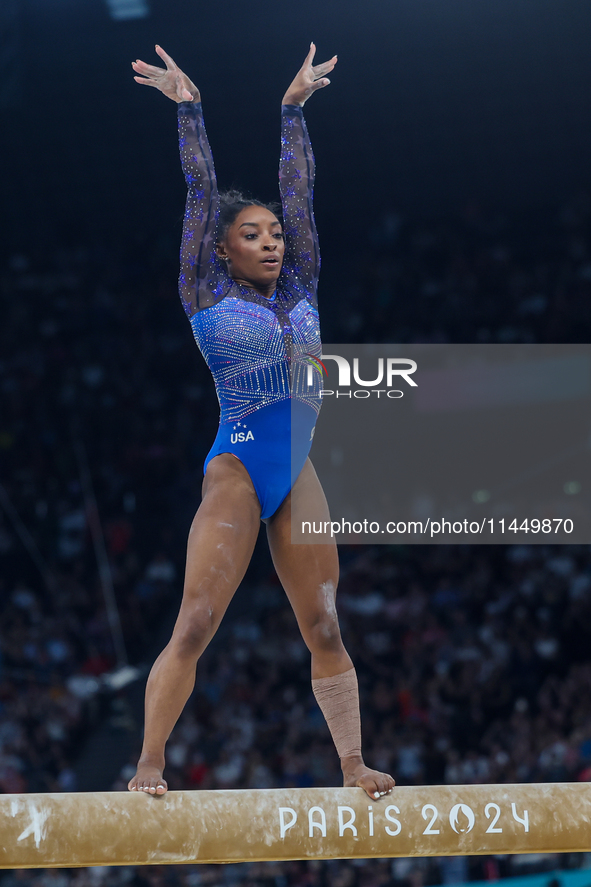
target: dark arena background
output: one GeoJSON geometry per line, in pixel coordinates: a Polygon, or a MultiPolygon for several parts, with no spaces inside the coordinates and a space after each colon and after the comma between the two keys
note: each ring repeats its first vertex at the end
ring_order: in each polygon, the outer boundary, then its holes
{"type": "MultiPolygon", "coordinates": [[[[157,62],[153,44],[160,43],[199,86],[221,187],[239,185],[266,200],[276,198],[280,99],[313,39],[320,59],[340,54],[331,82],[305,109],[317,163],[315,206],[323,257],[319,306],[324,339],[332,342],[587,343],[591,332],[591,9],[587,0],[331,0],[276,4],[163,0],[4,0],[0,4],[0,180],[2,192],[0,370],[0,792],[125,791],[141,744],[145,675],[170,634],[181,595],[187,531],[199,501],[203,462],[215,435],[219,411],[211,378],[194,342],[175,289],[185,188],[178,161],[174,105],[156,92],[133,83],[131,61],[157,62]]],[[[585,781],[591,780],[591,546],[535,545],[342,546],[339,611],[344,637],[359,674],[366,760],[392,772],[399,785],[585,781]]],[[[169,743],[166,774],[171,789],[303,787],[339,785],[338,758],[310,688],[308,654],[272,567],[263,531],[250,568],[219,631],[198,667],[196,689],[169,743]]],[[[591,884],[589,853],[0,872],[0,887],[179,887],[253,885],[276,887],[416,887],[521,876],[523,885],[591,884]]],[[[589,495],[590,476],[576,479],[581,495],[589,495]]]]}

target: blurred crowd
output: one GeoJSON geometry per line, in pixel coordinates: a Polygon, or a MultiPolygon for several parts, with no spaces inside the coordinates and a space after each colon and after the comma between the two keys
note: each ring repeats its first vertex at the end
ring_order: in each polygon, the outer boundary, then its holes
{"type": "Polygon", "coordinates": [[[367,243],[348,263],[340,266],[345,271],[337,292],[329,294],[335,309],[327,319],[331,342],[526,342],[587,342],[591,321],[591,202],[588,194],[582,193],[560,207],[519,213],[486,212],[474,201],[455,217],[410,224],[395,212],[387,212],[371,231],[367,243]],[[351,263],[357,273],[351,275],[351,263]]]}
{"type": "Polygon", "coordinates": [[[2,616],[0,658],[0,788],[4,791],[44,791],[76,788],[71,765],[91,724],[98,679],[117,665],[89,520],[96,495],[103,539],[130,661],[142,660],[162,611],[170,606],[171,586],[182,567],[183,540],[176,528],[185,500],[199,496],[196,471],[187,479],[185,461],[193,456],[178,444],[178,430],[189,407],[177,409],[185,388],[157,369],[167,345],[166,326],[158,321],[159,287],[151,282],[148,296],[141,298],[140,290],[148,285],[150,268],[141,270],[98,253],[72,251],[36,257],[13,256],[2,275],[3,322],[0,328],[0,608],[2,616]],[[84,481],[85,467],[89,467],[90,485],[84,481]]]}
{"type": "MultiPolygon", "coordinates": [[[[99,570],[100,544],[91,532],[94,497],[129,662],[141,665],[156,657],[163,624],[179,603],[187,530],[199,501],[202,465],[217,427],[217,405],[211,380],[194,343],[175,291],[176,257],[171,247],[138,239],[131,243],[10,255],[1,270],[0,397],[0,792],[73,791],[80,788],[76,765],[82,749],[101,724],[109,691],[103,679],[121,665],[105,603],[105,574],[99,570]]],[[[591,548],[583,546],[387,546],[342,548],[339,608],[345,641],[359,672],[366,757],[371,766],[392,771],[399,784],[586,780],[591,779],[591,548]]],[[[388,213],[372,231],[359,264],[337,288],[321,296],[326,341],[588,341],[591,324],[591,205],[582,195],[554,211],[528,218],[503,219],[469,206],[459,219],[417,224],[388,213]]],[[[338,785],[338,759],[310,689],[309,658],[262,545],[240,593],[247,601],[199,665],[196,690],[169,743],[167,775],[171,788],[207,788],[338,785]]],[[[588,862],[585,856],[533,859],[528,857],[278,864],[4,873],[0,885],[70,887],[248,884],[423,887],[588,862]]],[[[134,758],[124,759],[114,788],[123,790],[133,771],[134,758]]]]}

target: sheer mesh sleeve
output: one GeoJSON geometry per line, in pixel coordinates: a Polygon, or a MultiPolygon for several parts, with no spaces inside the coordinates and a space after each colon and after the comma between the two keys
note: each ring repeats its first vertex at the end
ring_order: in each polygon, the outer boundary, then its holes
{"type": "Polygon", "coordinates": [[[279,180],[284,219],[284,229],[286,245],[284,264],[285,272],[298,278],[307,291],[315,306],[320,262],[318,241],[312,206],[315,162],[301,106],[283,105],[282,110],[282,129],[279,180]]]}
{"type": "Polygon", "coordinates": [[[190,317],[197,311],[212,304],[224,295],[231,282],[223,265],[217,258],[214,249],[214,236],[218,211],[218,192],[212,154],[204,126],[201,103],[184,102],[178,105],[179,144],[182,168],[188,188],[183,227],[180,258],[179,292],[186,314],[190,317]]]}

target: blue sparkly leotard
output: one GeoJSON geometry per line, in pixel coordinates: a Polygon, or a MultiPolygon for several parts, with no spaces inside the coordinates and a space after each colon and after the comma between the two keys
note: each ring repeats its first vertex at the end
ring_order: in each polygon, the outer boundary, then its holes
{"type": "Polygon", "coordinates": [[[320,259],[312,206],[314,157],[300,106],[283,106],[279,182],[283,210],[285,245],[284,263],[271,300],[232,279],[215,253],[214,244],[219,202],[212,155],[206,135],[200,103],[182,103],[178,105],[180,154],[188,189],[181,250],[180,295],[198,345],[213,376],[220,405],[220,426],[204,466],[204,473],[213,456],[229,452],[241,460],[249,474],[260,503],[262,520],[273,515],[290,491],[307,458],[320,405],[320,375],[311,367],[311,358],[321,358],[321,349],[316,294],[320,259]]]}

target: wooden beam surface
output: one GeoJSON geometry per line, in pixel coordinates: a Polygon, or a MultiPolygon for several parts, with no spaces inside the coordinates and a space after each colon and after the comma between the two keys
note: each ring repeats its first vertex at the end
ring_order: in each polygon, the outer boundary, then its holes
{"type": "Polygon", "coordinates": [[[0,868],[18,868],[199,863],[274,860],[469,855],[508,853],[591,851],[591,786],[586,783],[397,787],[389,796],[373,802],[361,789],[326,788],[169,792],[161,797],[126,792],[0,795],[0,868]]]}

